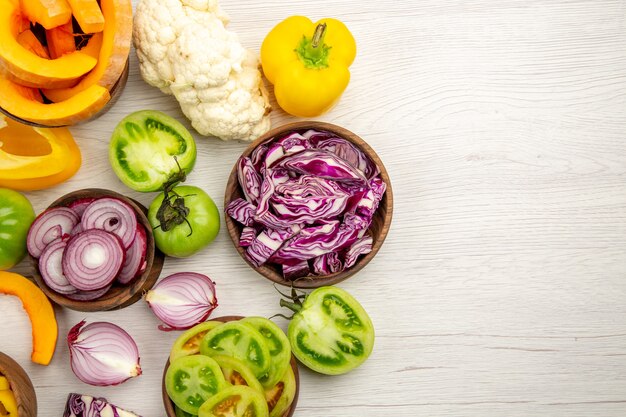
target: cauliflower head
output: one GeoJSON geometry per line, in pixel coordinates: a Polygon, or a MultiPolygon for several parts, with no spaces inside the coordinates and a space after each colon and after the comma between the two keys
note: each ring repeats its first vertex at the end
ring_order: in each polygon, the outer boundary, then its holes
{"type": "Polygon", "coordinates": [[[240,44],[236,34],[227,30],[228,17],[220,8],[217,0],[139,0],[134,17],[133,39],[139,61],[142,78],[149,84],[159,88],[163,93],[173,95],[178,101],[184,114],[190,119],[192,125],[201,135],[217,137],[224,140],[239,140],[252,141],[270,129],[269,113],[271,109],[261,77],[257,56],[240,44]]]}

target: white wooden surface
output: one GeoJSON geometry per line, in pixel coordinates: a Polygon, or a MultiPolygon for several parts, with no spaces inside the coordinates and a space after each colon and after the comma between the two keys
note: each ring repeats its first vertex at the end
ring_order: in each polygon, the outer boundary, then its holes
{"type": "MultiPolygon", "coordinates": [[[[358,41],[359,53],[352,69],[353,80],[337,108],[318,119],[335,123],[357,132],[377,150],[391,174],[396,200],[394,221],[388,240],[375,260],[357,276],[340,285],[360,300],[376,324],[376,347],[369,361],[351,374],[328,378],[303,370],[297,416],[625,416],[626,403],[626,0],[328,0],[284,1],[221,0],[243,42],[257,51],[264,36],[276,22],[292,14],[338,17],[348,24],[358,41]]],[[[0,296],[3,335],[0,347],[26,368],[36,386],[41,417],[60,417],[68,391],[102,395],[147,417],[162,416],[160,373],[175,334],[159,332],[156,321],[143,301],[121,311],[88,314],[57,309],[60,332],[56,355],[48,368],[30,363],[30,326],[16,299],[0,296]],[[81,384],[70,371],[65,336],[69,328],[81,319],[113,321],[128,330],[139,343],[144,375],[118,387],[96,388],[81,384]]],[[[60,195],[79,188],[97,186],[118,190],[148,205],[154,195],[131,192],[114,177],[106,157],[109,134],[127,112],[149,108],[163,110],[183,120],[175,101],[143,83],[133,54],[130,79],[121,100],[102,118],[73,129],[85,159],[76,177],[54,189],[27,194],[38,212],[60,195]]],[[[224,230],[205,252],[187,260],[167,260],[163,275],[186,270],[208,273],[218,284],[220,306],[215,314],[271,315],[280,311],[276,290],[239,259],[224,230]]],[[[199,150],[197,167],[187,182],[203,187],[221,206],[227,175],[245,145],[196,136],[199,150]]],[[[275,126],[293,119],[278,110],[272,116],[275,126]]]]}

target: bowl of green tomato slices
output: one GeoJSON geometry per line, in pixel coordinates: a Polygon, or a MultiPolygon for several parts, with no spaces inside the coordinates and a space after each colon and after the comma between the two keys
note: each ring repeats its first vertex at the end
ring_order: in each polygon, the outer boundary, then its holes
{"type": "Polygon", "coordinates": [[[223,415],[242,416],[253,415],[259,417],[289,417],[293,415],[299,394],[299,375],[295,359],[292,354],[289,340],[283,331],[271,321],[262,317],[224,316],[201,323],[182,333],[174,343],[164,369],[162,387],[163,400],[167,417],[215,417],[223,415]]]}

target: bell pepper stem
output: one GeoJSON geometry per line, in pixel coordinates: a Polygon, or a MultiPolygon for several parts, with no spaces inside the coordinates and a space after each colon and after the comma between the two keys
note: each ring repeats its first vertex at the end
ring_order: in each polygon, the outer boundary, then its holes
{"type": "Polygon", "coordinates": [[[297,48],[296,52],[301,60],[307,68],[324,68],[328,66],[328,56],[330,47],[324,43],[325,36],[327,27],[326,23],[319,23],[316,27],[312,37],[308,39],[305,35],[297,48]]]}

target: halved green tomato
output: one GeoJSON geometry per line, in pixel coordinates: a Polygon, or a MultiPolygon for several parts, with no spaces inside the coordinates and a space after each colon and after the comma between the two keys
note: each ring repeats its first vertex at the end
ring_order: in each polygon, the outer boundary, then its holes
{"type": "Polygon", "coordinates": [[[265,392],[261,384],[249,368],[240,360],[232,357],[221,355],[216,355],[212,357],[219,365],[225,378],[226,383],[232,385],[243,385],[248,386],[262,393],[265,392]]]}
{"type": "Polygon", "coordinates": [[[271,359],[270,367],[267,374],[258,380],[266,388],[273,387],[282,377],[289,366],[291,355],[291,347],[288,339],[284,332],[272,321],[262,317],[248,317],[239,321],[254,328],[261,333],[264,337],[270,353],[271,359]]]}
{"type": "Polygon", "coordinates": [[[211,330],[223,324],[222,322],[216,321],[208,321],[199,324],[189,329],[181,334],[174,343],[170,353],[170,362],[172,362],[180,357],[192,355],[200,353],[200,343],[203,337],[211,330]]]}
{"type": "Polygon", "coordinates": [[[207,356],[199,355],[192,355],[179,358],[171,362],[166,372],[165,381],[166,391],[171,400],[183,411],[192,414],[197,415],[200,407],[207,399],[213,396],[222,389],[226,384],[220,368],[216,361],[207,356]]]}
{"type": "Polygon", "coordinates": [[[175,119],[159,111],[144,110],[130,114],[120,121],[113,132],[109,147],[109,160],[114,171],[121,181],[129,187],[135,190],[145,192],[161,190],[164,184],[176,177],[182,169],[188,175],[193,168],[196,158],[196,146],[193,138],[187,129],[175,119]]]}
{"type": "Polygon", "coordinates": [[[301,306],[294,308],[297,312],[293,317],[289,325],[288,334],[293,352],[297,359],[310,369],[325,374],[334,375],[346,373],[362,364],[369,356],[373,348],[375,336],[374,327],[368,315],[361,305],[347,292],[337,287],[320,287],[309,294],[301,306]]]}
{"type": "Polygon", "coordinates": [[[194,415],[186,412],[179,408],[180,407],[175,406],[175,411],[176,417],[194,417],[194,415]]]}
{"type": "Polygon", "coordinates": [[[218,355],[224,355],[234,357],[242,361],[254,374],[258,378],[264,376],[269,369],[271,362],[270,354],[263,335],[253,328],[239,322],[228,322],[209,331],[204,337],[201,342],[200,351],[203,355],[211,356],[218,355]]]}
{"type": "Polygon", "coordinates": [[[290,365],[279,382],[276,385],[265,391],[265,396],[269,411],[270,411],[270,417],[281,417],[290,407],[295,397],[296,389],[296,384],[295,375],[290,365]]]}
{"type": "Polygon", "coordinates": [[[247,386],[239,385],[236,385],[226,388],[207,400],[199,409],[198,417],[269,417],[268,407],[262,394],[255,390],[247,386]]]}

